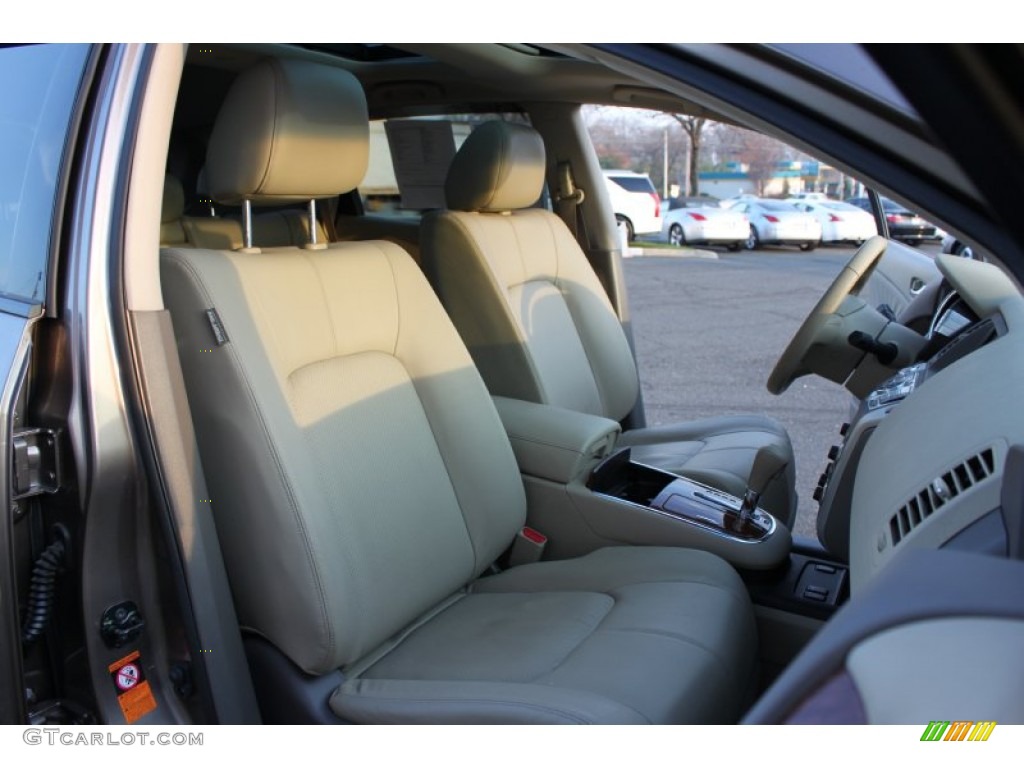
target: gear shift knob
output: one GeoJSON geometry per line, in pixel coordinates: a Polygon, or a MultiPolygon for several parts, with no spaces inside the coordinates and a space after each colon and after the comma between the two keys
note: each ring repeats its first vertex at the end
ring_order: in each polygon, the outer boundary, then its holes
{"type": "Polygon", "coordinates": [[[759,500],[770,481],[787,468],[788,462],[781,448],[774,445],[767,445],[760,448],[754,460],[748,482],[748,488],[743,498],[739,512],[740,520],[745,521],[751,517],[758,505],[759,500]]]}

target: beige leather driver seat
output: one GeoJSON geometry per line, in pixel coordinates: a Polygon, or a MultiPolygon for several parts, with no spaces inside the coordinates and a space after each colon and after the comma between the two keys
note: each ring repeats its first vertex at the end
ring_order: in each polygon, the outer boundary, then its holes
{"type": "MultiPolygon", "coordinates": [[[[495,120],[477,127],[460,148],[449,170],[445,190],[449,211],[435,212],[424,219],[421,244],[424,269],[468,347],[491,393],[497,395],[548,404],[621,421],[631,412],[640,394],[638,374],[625,333],[596,275],[570,231],[556,214],[534,207],[541,194],[545,175],[544,141],[532,127],[495,120]]],[[[778,445],[789,459],[786,471],[770,484],[760,504],[791,528],[796,506],[793,448],[784,427],[767,417],[750,415],[712,418],[658,428],[628,430],[623,434],[618,446],[631,446],[634,459],[742,496],[758,449],[768,444],[778,445]]]]}
{"type": "MultiPolygon", "coordinates": [[[[168,248],[161,251],[164,296],[173,318],[201,455],[239,617],[248,635],[270,644],[287,675],[265,676],[268,666],[254,665],[265,717],[279,701],[308,701],[308,709],[280,715],[297,721],[323,710],[337,723],[636,723],[729,722],[739,718],[752,683],[756,640],[752,610],[744,585],[728,563],[705,552],[668,548],[610,548],[580,559],[534,563],[483,577],[524,523],[526,502],[516,462],[493,403],[465,347],[418,267],[402,249],[387,241],[337,243],[328,247],[227,250],[168,248]]],[[[361,181],[368,158],[367,107],[357,80],[344,71],[306,61],[265,61],[238,76],[219,114],[209,145],[208,172],[213,197],[228,204],[251,198],[265,204],[348,192],[361,181]]]]}
{"type": "MultiPolygon", "coordinates": [[[[165,177],[162,205],[161,228],[161,245],[221,249],[240,249],[244,239],[242,222],[236,218],[213,216],[185,216],[186,200],[182,183],[174,176],[168,173],[165,177]]],[[[309,212],[292,208],[274,208],[253,216],[251,223],[254,239],[265,246],[300,245],[310,241],[309,212]]],[[[327,239],[323,226],[317,221],[317,241],[324,244],[327,239]]],[[[204,179],[205,173],[200,173],[200,179],[204,179]]]]}

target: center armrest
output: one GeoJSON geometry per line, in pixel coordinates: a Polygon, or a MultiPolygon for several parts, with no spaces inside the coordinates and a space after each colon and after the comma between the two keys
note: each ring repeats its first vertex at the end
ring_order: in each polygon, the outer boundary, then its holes
{"type": "Polygon", "coordinates": [[[493,399],[510,441],[522,473],[565,484],[579,476],[611,452],[621,432],[621,426],[613,420],[547,405],[495,396],[493,399]]]}

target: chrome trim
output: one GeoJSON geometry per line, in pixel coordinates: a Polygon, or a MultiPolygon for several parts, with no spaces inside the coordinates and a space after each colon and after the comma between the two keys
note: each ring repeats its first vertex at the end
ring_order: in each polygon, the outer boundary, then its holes
{"type": "Polygon", "coordinates": [[[149,46],[139,44],[109,45],[82,139],[78,173],[70,193],[74,203],[68,231],[62,315],[67,326],[72,392],[67,424],[77,472],[80,502],[86,522],[82,558],[82,608],[91,680],[102,719],[113,723],[123,716],[106,669],[124,649],[107,649],[92,624],[115,600],[132,599],[146,610],[148,628],[137,644],[152,672],[151,681],[160,705],[147,719],[147,724],[184,722],[190,719],[179,698],[167,695],[162,678],[170,663],[160,642],[163,617],[151,585],[152,557],[139,543],[150,541],[147,480],[140,468],[121,383],[131,374],[119,358],[114,313],[122,306],[120,272],[130,168],[129,156],[143,96],[140,84],[147,75],[152,57],[149,46]]]}
{"type": "Polygon", "coordinates": [[[252,216],[251,201],[248,199],[244,199],[242,206],[243,230],[243,246],[246,250],[253,248],[252,216]]]}
{"type": "Polygon", "coordinates": [[[317,208],[315,199],[310,199],[308,205],[309,227],[310,232],[309,241],[310,245],[315,246],[317,245],[317,208]]]}
{"type": "MultiPolygon", "coordinates": [[[[709,525],[698,520],[627,500],[601,491],[594,491],[587,489],[592,493],[638,509],[653,513],[680,522],[684,522],[724,539],[741,544],[759,544],[769,539],[776,532],[778,524],[775,516],[760,507],[756,508],[770,520],[770,525],[762,537],[751,539],[739,537],[717,526],[709,525]]],[[[739,498],[725,492],[694,480],[641,462],[630,460],[632,464],[661,473],[671,478],[683,480],[700,488],[708,490],[713,494],[728,496],[737,500],[737,510],[739,505],[739,498]]]]}
{"type": "Polygon", "coordinates": [[[712,526],[695,519],[679,515],[663,510],[647,506],[599,491],[591,493],[631,507],[661,516],[678,522],[685,523],[705,531],[722,539],[744,545],[759,544],[769,539],[776,531],[777,523],[774,517],[769,513],[765,513],[771,520],[771,526],[761,537],[754,539],[741,538],[732,534],[717,526],[712,526]]]}
{"type": "Polygon", "coordinates": [[[925,337],[931,339],[935,333],[940,320],[951,307],[961,300],[959,293],[955,290],[951,290],[939,303],[933,314],[929,329],[925,337]]]}

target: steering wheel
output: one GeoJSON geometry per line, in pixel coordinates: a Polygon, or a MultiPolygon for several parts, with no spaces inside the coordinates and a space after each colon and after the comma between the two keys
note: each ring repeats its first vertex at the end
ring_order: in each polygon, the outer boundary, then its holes
{"type": "Polygon", "coordinates": [[[858,293],[863,288],[887,248],[887,240],[880,236],[873,236],[864,242],[816,304],[789,343],[777,362],[767,381],[767,391],[777,395],[785,391],[796,378],[814,372],[807,364],[808,354],[819,338],[825,325],[847,297],[858,293]]]}

